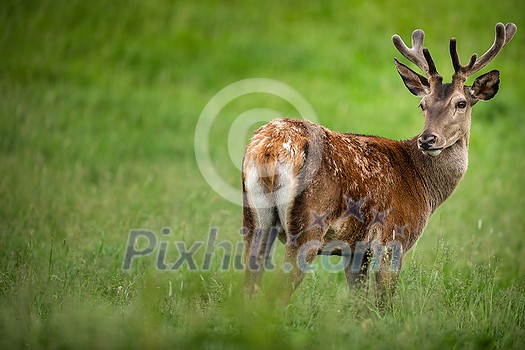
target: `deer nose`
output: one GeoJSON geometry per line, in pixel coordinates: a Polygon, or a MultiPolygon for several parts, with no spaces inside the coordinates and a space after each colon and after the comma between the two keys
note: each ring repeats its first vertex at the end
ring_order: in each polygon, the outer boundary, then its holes
{"type": "Polygon", "coordinates": [[[437,140],[437,136],[433,134],[429,134],[423,133],[418,139],[419,147],[420,149],[427,150],[433,147],[435,144],[437,140]]]}

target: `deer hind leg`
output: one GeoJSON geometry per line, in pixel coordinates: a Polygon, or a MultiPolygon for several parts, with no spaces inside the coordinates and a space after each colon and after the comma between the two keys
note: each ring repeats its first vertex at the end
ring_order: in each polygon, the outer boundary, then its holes
{"type": "Polygon", "coordinates": [[[265,267],[270,258],[271,248],[280,229],[278,217],[275,207],[263,208],[252,208],[248,206],[243,206],[243,230],[245,246],[244,249],[245,275],[244,280],[244,288],[247,295],[251,297],[255,291],[259,289],[265,267]]]}
{"type": "Polygon", "coordinates": [[[295,208],[289,211],[290,216],[288,218],[286,228],[286,249],[285,258],[280,279],[280,300],[283,306],[288,305],[291,295],[304,279],[306,272],[310,271],[310,266],[315,259],[319,251],[323,245],[323,238],[330,224],[328,214],[319,212],[314,210],[293,210],[301,207],[300,197],[294,204],[295,208]]]}

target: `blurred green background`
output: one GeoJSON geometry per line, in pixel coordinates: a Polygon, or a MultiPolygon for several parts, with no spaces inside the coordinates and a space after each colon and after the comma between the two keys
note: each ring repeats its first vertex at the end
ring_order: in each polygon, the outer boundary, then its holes
{"type": "MultiPolygon", "coordinates": [[[[163,347],[235,348],[400,347],[429,348],[519,348],[525,341],[525,255],[524,122],[525,5],[520,0],[483,3],[476,1],[380,1],[258,2],[236,1],[6,1],[0,4],[0,326],[1,348],[140,348],[163,347]],[[519,31],[513,40],[483,72],[493,69],[501,70],[500,91],[494,100],[476,105],[473,112],[469,171],[454,195],[437,211],[415,249],[408,253],[392,313],[381,315],[368,300],[353,300],[347,291],[343,275],[320,271],[307,277],[286,310],[275,309],[262,297],[244,304],[240,295],[242,272],[220,272],[221,254],[215,255],[211,272],[157,271],[154,256],[136,260],[131,272],[120,271],[130,229],[143,228],[159,233],[164,226],[173,229],[169,240],[183,240],[187,244],[206,239],[209,227],[219,227],[219,240],[240,241],[241,209],[215,193],[200,174],[193,149],[196,121],[209,100],[226,85],[248,78],[278,79],[297,90],[314,107],[322,124],[332,129],[403,139],[418,135],[423,125],[416,98],[407,91],[393,66],[393,57],[401,58],[390,41],[395,32],[408,42],[413,29],[422,28],[427,34],[425,40],[444,78],[452,75],[447,41],[455,35],[464,63],[472,52],[482,53],[492,44],[496,22],[516,22],[519,31]]],[[[230,158],[226,139],[231,125],[242,112],[252,108],[271,108],[291,117],[301,117],[293,107],[278,97],[266,94],[250,94],[232,101],[216,119],[210,132],[211,157],[222,179],[240,188],[240,171],[230,158]]],[[[171,245],[167,261],[177,261],[178,254],[171,245]]]]}

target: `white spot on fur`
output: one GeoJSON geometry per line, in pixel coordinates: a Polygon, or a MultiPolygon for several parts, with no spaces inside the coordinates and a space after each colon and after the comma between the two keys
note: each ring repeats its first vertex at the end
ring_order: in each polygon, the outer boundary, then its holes
{"type": "Polygon", "coordinates": [[[434,156],[434,157],[439,155],[442,151],[441,149],[437,149],[435,150],[423,150],[422,152],[426,155],[434,156]]]}
{"type": "Polygon", "coordinates": [[[290,164],[281,164],[278,168],[278,172],[277,189],[275,193],[275,203],[277,207],[280,220],[283,227],[287,230],[287,219],[289,216],[289,209],[292,202],[295,196],[296,179],[293,175],[293,170],[290,164]]]}
{"type": "Polygon", "coordinates": [[[272,201],[269,195],[265,191],[264,187],[259,180],[259,174],[256,166],[252,164],[246,174],[246,181],[247,199],[250,207],[255,209],[257,216],[257,227],[266,228],[272,226],[273,216],[272,201]]]}
{"type": "Polygon", "coordinates": [[[252,164],[247,165],[245,173],[245,183],[247,194],[248,205],[256,211],[258,220],[257,227],[270,227],[273,223],[274,207],[277,207],[278,214],[282,226],[286,228],[287,220],[289,213],[290,206],[294,198],[296,190],[296,180],[293,175],[292,164],[282,163],[277,168],[277,179],[273,193],[269,193],[260,181],[260,175],[256,166],[252,164]]]}

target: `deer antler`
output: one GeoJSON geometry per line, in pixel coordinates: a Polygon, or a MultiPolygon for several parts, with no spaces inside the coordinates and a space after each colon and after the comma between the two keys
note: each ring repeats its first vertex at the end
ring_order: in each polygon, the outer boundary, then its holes
{"type": "Polygon", "coordinates": [[[437,71],[435,64],[427,48],[423,48],[424,38],[424,33],[422,29],[417,29],[412,34],[412,48],[409,49],[399,35],[395,34],[392,38],[393,44],[402,55],[416,65],[425,73],[428,78],[434,78],[441,82],[442,78],[437,71]]]}
{"type": "Polygon", "coordinates": [[[471,56],[469,64],[465,66],[461,65],[457,51],[455,38],[451,38],[450,43],[450,53],[453,65],[455,71],[454,76],[464,81],[469,76],[475,73],[484,67],[496,57],[501,50],[513,37],[517,30],[515,23],[509,23],[505,26],[501,22],[496,24],[496,32],[494,42],[488,51],[479,58],[474,54],[471,56]]]}

